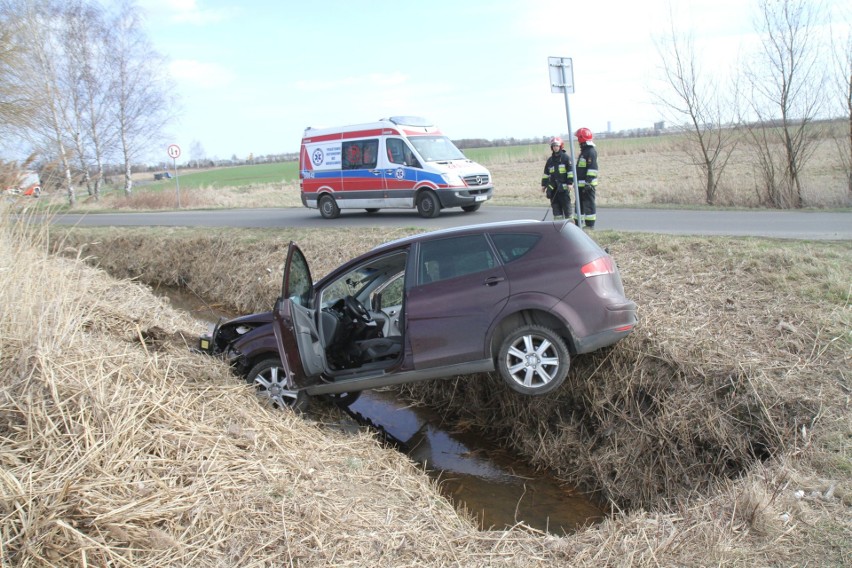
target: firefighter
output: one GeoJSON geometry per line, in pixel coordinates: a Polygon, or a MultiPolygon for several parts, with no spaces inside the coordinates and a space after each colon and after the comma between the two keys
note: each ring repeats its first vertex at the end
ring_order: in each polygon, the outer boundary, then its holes
{"type": "Polygon", "coordinates": [[[570,195],[573,190],[573,172],[570,156],[565,152],[563,140],[557,136],[550,139],[550,147],[552,154],[548,159],[545,165],[541,183],[542,190],[550,200],[553,213],[554,220],[566,219],[571,217],[570,195]]]}
{"type": "Polygon", "coordinates": [[[577,162],[577,175],[581,218],[586,227],[594,229],[596,218],[596,208],[595,201],[598,182],[598,170],[597,153],[593,138],[593,132],[589,129],[584,127],[576,130],[576,136],[580,146],[580,155],[577,162]]]}

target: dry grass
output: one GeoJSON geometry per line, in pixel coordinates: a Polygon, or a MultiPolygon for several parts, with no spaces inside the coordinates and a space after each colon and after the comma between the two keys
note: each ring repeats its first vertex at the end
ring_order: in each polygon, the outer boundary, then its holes
{"type": "Polygon", "coordinates": [[[525,548],[552,558],[548,543],[523,532],[480,536],[473,522],[458,515],[429,480],[402,456],[379,446],[370,435],[345,435],[296,415],[263,407],[246,386],[236,382],[223,364],[189,352],[183,338],[188,332],[194,342],[198,323],[183,318],[137,283],[111,278],[76,259],[56,259],[46,255],[44,235],[32,235],[5,222],[0,233],[0,309],[2,338],[0,394],[0,563],[5,566],[233,566],[300,565],[407,566],[440,565],[523,565],[513,559],[525,548]]]}
{"type": "Polygon", "coordinates": [[[332,231],[228,231],[65,230],[51,236],[67,260],[49,257],[43,235],[34,238],[7,224],[0,236],[0,346],[0,560],[13,565],[170,565],[571,566],[848,565],[850,558],[850,384],[849,244],[777,244],[769,241],[597,235],[618,259],[628,292],[641,306],[641,328],[614,350],[576,360],[567,385],[555,397],[528,399],[507,393],[497,379],[485,376],[427,383],[409,392],[439,404],[459,428],[476,428],[507,444],[536,464],[596,490],[625,510],[594,528],[563,538],[529,531],[481,532],[449,506],[430,482],[403,457],[378,446],[370,436],[337,433],[330,413],[302,418],[263,407],[217,363],[189,354],[180,338],[198,330],[139,285],[89,269],[79,258],[150,284],[184,282],[212,300],[234,299],[230,307],[246,312],[268,308],[278,289],[284,244],[292,238],[302,244],[318,277],[347,257],[402,233],[332,231]],[[329,236],[348,245],[328,253],[329,236]]]}
{"type": "MultiPolygon", "coordinates": [[[[641,306],[641,326],[615,349],[575,360],[567,385],[555,396],[534,400],[511,394],[496,377],[480,376],[419,384],[406,390],[410,398],[437,404],[459,429],[471,428],[501,440],[534,464],[601,494],[615,507],[626,511],[601,527],[561,541],[574,565],[678,565],[799,563],[816,554],[823,565],[841,564],[849,558],[849,540],[850,464],[849,362],[852,343],[849,298],[850,243],[784,243],[750,239],[728,240],[600,233],[596,236],[618,259],[627,291],[641,306]]],[[[217,236],[190,230],[105,229],[66,233],[65,250],[87,256],[115,275],[136,277],[153,285],[189,283],[194,290],[242,312],[267,309],[278,290],[285,244],[291,239],[300,242],[318,276],[352,256],[399,234],[345,230],[265,232],[232,230],[217,236]],[[330,252],[326,242],[348,243],[330,252]]]]}
{"type": "MultiPolygon", "coordinates": [[[[661,137],[635,144],[628,144],[623,140],[602,140],[597,144],[600,168],[600,184],[597,194],[597,204],[603,206],[700,206],[705,204],[704,179],[700,169],[694,165],[676,137],[661,137]]],[[[542,144],[541,153],[486,164],[493,174],[495,185],[494,204],[524,205],[541,203],[544,199],[540,191],[540,180],[549,149],[542,144]]],[[[804,178],[804,196],[806,205],[813,207],[847,207],[851,205],[847,184],[833,140],[821,140],[814,157],[806,166],[804,178]]],[[[738,207],[757,207],[762,204],[757,189],[760,182],[751,149],[743,144],[732,158],[722,177],[716,205],[738,207]]]]}
{"type": "MultiPolygon", "coordinates": [[[[78,204],[75,210],[86,211],[112,210],[119,211],[143,211],[169,209],[177,209],[179,203],[181,209],[290,207],[302,207],[298,183],[286,184],[262,184],[223,188],[189,188],[149,191],[142,187],[135,188],[128,198],[120,188],[107,191],[97,200],[85,193],[78,195],[78,204]]],[[[62,202],[62,196],[53,195],[49,198],[58,204],[62,202]]]]}

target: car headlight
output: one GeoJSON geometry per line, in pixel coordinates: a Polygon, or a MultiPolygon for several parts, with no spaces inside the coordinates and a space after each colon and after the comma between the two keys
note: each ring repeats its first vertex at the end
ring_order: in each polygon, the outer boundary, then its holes
{"type": "Polygon", "coordinates": [[[465,185],[462,179],[458,174],[450,173],[441,174],[442,179],[450,186],[463,186],[465,185]]]}

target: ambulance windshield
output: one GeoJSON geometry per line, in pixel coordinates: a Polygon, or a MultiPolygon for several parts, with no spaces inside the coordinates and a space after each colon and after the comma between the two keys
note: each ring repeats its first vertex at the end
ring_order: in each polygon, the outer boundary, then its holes
{"type": "Polygon", "coordinates": [[[466,159],[463,153],[454,145],[450,139],[444,136],[410,136],[408,139],[423,159],[427,162],[432,162],[458,160],[466,159]]]}

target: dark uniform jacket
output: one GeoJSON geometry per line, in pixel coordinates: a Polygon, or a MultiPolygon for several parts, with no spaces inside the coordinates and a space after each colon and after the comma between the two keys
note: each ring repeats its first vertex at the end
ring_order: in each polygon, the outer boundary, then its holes
{"type": "Polygon", "coordinates": [[[551,197],[553,191],[566,189],[567,185],[573,184],[573,174],[571,160],[565,149],[553,154],[546,162],[541,183],[542,187],[546,187],[548,192],[548,197],[551,197]]]}
{"type": "Polygon", "coordinates": [[[587,186],[596,187],[598,184],[598,171],[597,152],[594,144],[589,143],[581,144],[581,150],[577,165],[578,186],[580,190],[587,186]]]}

